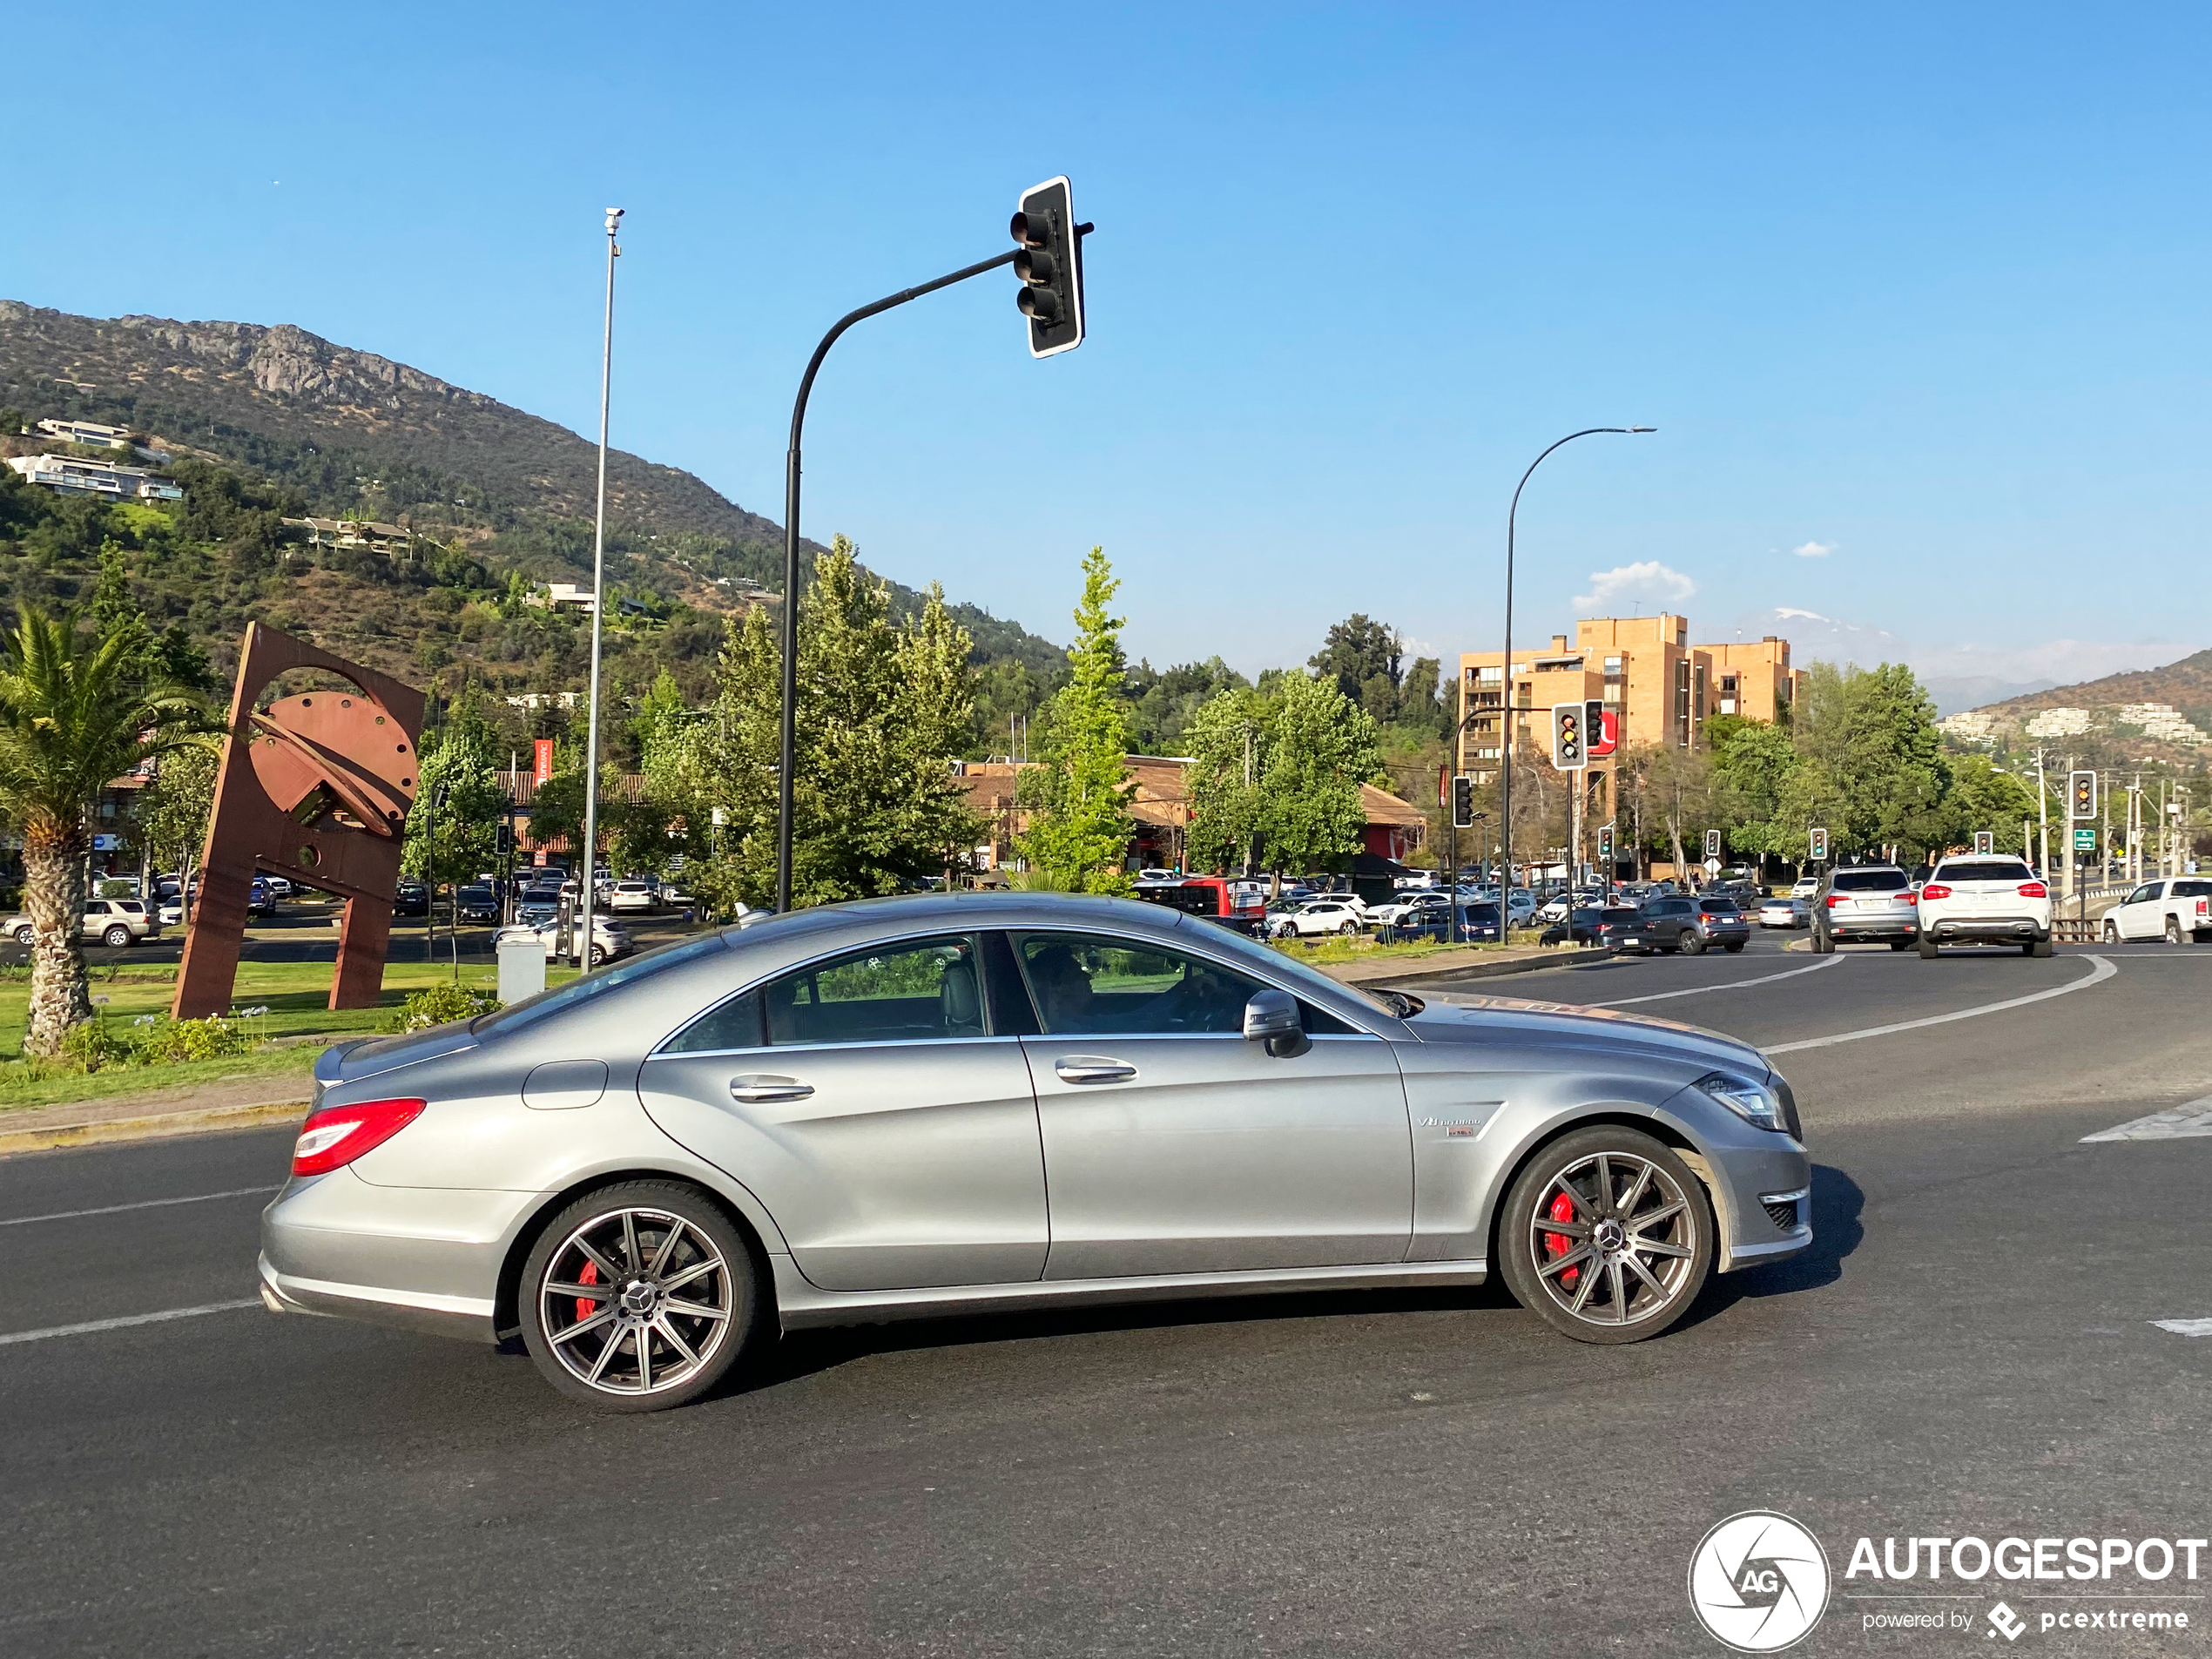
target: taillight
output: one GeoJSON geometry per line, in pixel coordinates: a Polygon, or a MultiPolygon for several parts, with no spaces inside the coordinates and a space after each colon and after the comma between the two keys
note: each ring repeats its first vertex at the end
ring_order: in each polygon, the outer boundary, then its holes
{"type": "Polygon", "coordinates": [[[1833,908],[1844,901],[1844,895],[1838,894],[1831,894],[1826,899],[1825,903],[1828,907],[1833,908]]]}
{"type": "Polygon", "coordinates": [[[2212,914],[2212,901],[2203,898],[2199,898],[2196,904],[2196,914],[2202,917],[2212,914]]]}
{"type": "Polygon", "coordinates": [[[2032,881],[2021,885],[2019,888],[2020,896],[2033,899],[2046,899],[2048,895],[2047,888],[2045,883],[2038,881],[2032,881]]]}
{"type": "Polygon", "coordinates": [[[374,1101],[351,1105],[325,1107],[308,1115],[295,1145],[291,1172],[295,1176],[318,1175],[340,1168],[392,1137],[420,1115],[427,1103],[421,1098],[374,1101]]]}
{"type": "Polygon", "coordinates": [[[1939,900],[1950,898],[1952,894],[1952,890],[1946,886],[1937,884],[1929,884],[1921,888],[1920,898],[1924,900],[1939,900]]]}

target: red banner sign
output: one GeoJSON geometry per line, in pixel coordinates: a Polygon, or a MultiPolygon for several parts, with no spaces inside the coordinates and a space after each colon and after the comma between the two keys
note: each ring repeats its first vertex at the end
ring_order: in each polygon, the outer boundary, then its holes
{"type": "Polygon", "coordinates": [[[534,778],[536,784],[542,786],[549,780],[553,768],[555,744],[551,738],[537,738],[534,745],[534,778]]]}

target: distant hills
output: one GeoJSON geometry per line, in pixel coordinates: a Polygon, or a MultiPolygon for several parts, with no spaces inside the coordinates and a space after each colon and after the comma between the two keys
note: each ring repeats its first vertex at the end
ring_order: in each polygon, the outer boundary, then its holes
{"type": "MultiPolygon", "coordinates": [[[[296,327],[128,316],[105,320],[0,300],[0,407],[129,426],[285,487],[316,515],[386,520],[469,543],[472,552],[540,580],[589,580],[597,446],[558,425],[375,354],[338,345],[296,327]]],[[[694,475],[617,450],[610,457],[610,581],[708,610],[732,613],[745,607],[745,583],[780,590],[782,528],[730,501],[694,475]]],[[[1012,658],[1049,678],[1065,664],[1059,646],[949,595],[982,663],[1012,658]]],[[[894,583],[894,602],[908,608],[920,596],[894,583]]]]}
{"type": "Polygon", "coordinates": [[[2059,739],[2114,745],[2137,758],[2203,763],[2212,751],[2212,650],[2205,650],[2157,668],[2120,672],[2090,681],[2027,691],[1949,718],[1942,724],[1952,735],[1974,740],[2031,741],[2059,739]]]}

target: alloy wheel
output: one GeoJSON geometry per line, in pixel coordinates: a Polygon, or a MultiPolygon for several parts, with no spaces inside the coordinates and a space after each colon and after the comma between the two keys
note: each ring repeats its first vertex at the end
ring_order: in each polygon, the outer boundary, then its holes
{"type": "Polygon", "coordinates": [[[2104,943],[2115,944],[2120,941],[2120,936],[2115,922],[2108,919],[2104,924],[2103,935],[2104,943]]]}
{"type": "Polygon", "coordinates": [[[590,1391],[616,1396],[642,1396],[677,1389],[711,1365],[730,1335],[736,1311],[733,1275],[720,1247],[697,1224],[665,1210],[638,1207],[611,1210],[591,1217],[569,1233],[548,1260],[538,1287],[539,1315],[548,1347],[564,1371],[590,1391]]]}
{"type": "Polygon", "coordinates": [[[1635,1153],[1596,1152],[1567,1164],[1544,1186],[1527,1219],[1527,1242],[1538,1282],[1556,1307],[1575,1319],[1600,1325],[1632,1325],[1672,1310],[1693,1285],[1696,1215],[1687,1195],[1668,1170],[1635,1153]]]}

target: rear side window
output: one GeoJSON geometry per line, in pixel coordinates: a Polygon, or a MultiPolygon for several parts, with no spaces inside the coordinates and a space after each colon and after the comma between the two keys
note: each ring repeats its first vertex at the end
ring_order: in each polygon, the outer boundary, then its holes
{"type": "Polygon", "coordinates": [[[771,1045],[956,1039],[985,1035],[981,981],[975,941],[965,935],[867,949],[784,975],[762,989],[768,1041],[771,1045]]]}
{"type": "Polygon", "coordinates": [[[1838,870],[1832,879],[1832,889],[1838,892],[1874,892],[1902,890],[1909,885],[1904,872],[1894,869],[1838,870]]]}
{"type": "Polygon", "coordinates": [[[1700,907],[1704,914],[1715,915],[1731,915],[1739,914],[1736,904],[1732,900],[1717,898],[1703,900],[1700,907]]]}
{"type": "Polygon", "coordinates": [[[2212,897],[2212,882],[2202,880],[2181,880],[2175,883],[2172,888],[2172,897],[2212,897]]]}
{"type": "Polygon", "coordinates": [[[1947,882],[1997,881],[2012,883],[2023,882],[2032,879],[2026,864],[2014,860],[1949,860],[1939,867],[1933,880],[1947,882]]]}

